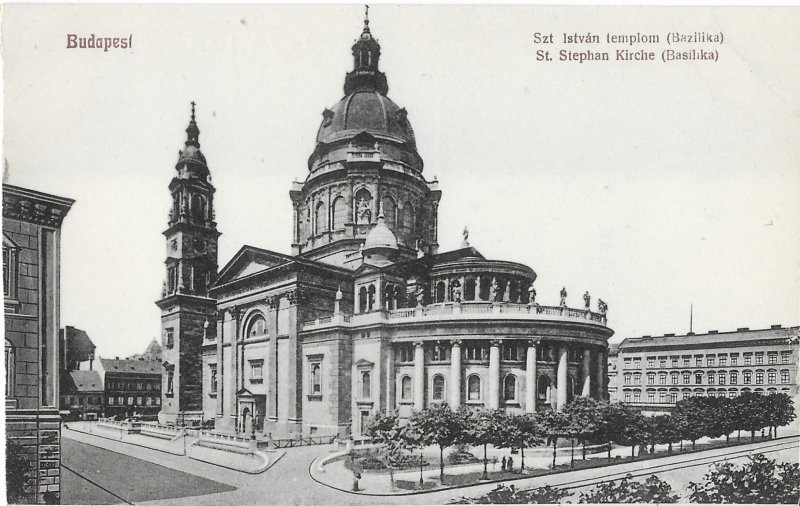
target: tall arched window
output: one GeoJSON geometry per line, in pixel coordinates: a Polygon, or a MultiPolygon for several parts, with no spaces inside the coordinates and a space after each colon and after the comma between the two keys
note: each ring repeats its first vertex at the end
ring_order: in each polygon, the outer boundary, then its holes
{"type": "Polygon", "coordinates": [[[503,388],[504,394],[504,400],[509,401],[513,401],[517,399],[517,382],[515,374],[510,374],[505,377],[504,382],[503,388]]]}
{"type": "Polygon", "coordinates": [[[342,230],[345,228],[345,224],[347,220],[347,206],[345,198],[340,196],[335,198],[332,205],[333,211],[333,217],[332,230],[342,230]]]}
{"type": "Polygon", "coordinates": [[[410,376],[403,376],[401,380],[401,400],[410,400],[412,395],[412,382],[410,376]]]}
{"type": "Polygon", "coordinates": [[[438,401],[444,399],[445,385],[445,380],[443,376],[438,374],[433,377],[432,384],[432,400],[436,400],[438,401]]]}
{"type": "Polygon", "coordinates": [[[369,371],[361,371],[361,397],[365,399],[371,398],[371,375],[369,371]]]}
{"type": "Polygon", "coordinates": [[[444,302],[445,298],[445,284],[442,280],[436,284],[435,302],[438,303],[444,302]]]}
{"type": "Polygon", "coordinates": [[[481,380],[480,376],[476,375],[471,375],[468,379],[468,400],[473,401],[477,401],[481,400],[481,380]]]}
{"type": "Polygon", "coordinates": [[[206,209],[205,200],[203,196],[199,195],[194,195],[192,198],[192,214],[195,218],[203,220],[206,218],[206,209]]]}
{"type": "Polygon", "coordinates": [[[319,202],[315,209],[315,235],[327,231],[327,215],[326,208],[324,202],[319,202]]]}
{"type": "Polygon", "coordinates": [[[370,285],[368,289],[368,294],[367,298],[368,300],[367,305],[367,309],[370,311],[374,309],[375,305],[376,290],[375,285],[370,285]]]}
{"type": "Polygon", "coordinates": [[[259,313],[252,316],[247,326],[246,337],[250,337],[261,336],[266,335],[267,331],[265,317],[259,313]]]}
{"type": "Polygon", "coordinates": [[[551,384],[550,377],[543,375],[538,378],[537,384],[537,395],[538,399],[542,401],[546,400],[547,396],[547,392],[551,384]]]}
{"type": "Polygon", "coordinates": [[[406,234],[413,235],[415,219],[416,216],[414,207],[411,202],[406,202],[403,207],[402,212],[402,229],[406,234]]]}
{"type": "Polygon", "coordinates": [[[368,299],[367,287],[362,286],[359,291],[359,313],[363,313],[367,311],[368,299]]]}
{"type": "Polygon", "coordinates": [[[389,195],[385,195],[382,199],[382,209],[387,226],[394,230],[396,228],[397,212],[397,207],[393,198],[389,195]]]}

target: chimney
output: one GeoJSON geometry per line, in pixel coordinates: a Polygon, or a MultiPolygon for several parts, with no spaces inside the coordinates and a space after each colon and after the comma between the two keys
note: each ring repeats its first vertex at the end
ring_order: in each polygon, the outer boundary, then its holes
{"type": "Polygon", "coordinates": [[[119,356],[117,356],[116,355],[115,360],[119,360],[119,356]]]}
{"type": "Polygon", "coordinates": [[[718,332],[718,330],[710,330],[709,329],[708,334],[717,334],[718,332]]]}
{"type": "Polygon", "coordinates": [[[771,325],[770,329],[773,330],[777,330],[782,328],[782,325],[778,324],[776,325],[771,325]]]}
{"type": "Polygon", "coordinates": [[[742,328],[737,328],[737,332],[745,332],[751,330],[747,327],[740,327],[742,328]]]}

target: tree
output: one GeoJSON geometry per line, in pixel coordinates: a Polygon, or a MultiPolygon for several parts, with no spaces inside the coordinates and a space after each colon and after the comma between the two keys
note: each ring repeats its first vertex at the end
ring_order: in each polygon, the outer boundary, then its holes
{"type": "Polygon", "coordinates": [[[596,400],[588,397],[577,397],[565,407],[564,413],[570,418],[573,435],[580,440],[582,447],[582,459],[586,460],[586,440],[597,432],[601,422],[600,418],[603,412],[600,407],[600,403],[596,400]]]}
{"type": "Polygon", "coordinates": [[[562,412],[558,412],[554,410],[541,412],[539,419],[543,432],[547,437],[549,443],[553,445],[553,461],[552,466],[554,470],[556,466],[557,444],[559,438],[568,436],[570,432],[570,422],[568,417],[562,412]]]}
{"type": "Polygon", "coordinates": [[[519,449],[521,452],[521,471],[524,471],[524,452],[525,448],[532,447],[543,443],[542,430],[538,424],[536,415],[532,413],[523,415],[507,415],[506,420],[505,427],[500,435],[502,441],[499,446],[503,448],[509,448],[513,450],[519,449]]]}
{"type": "Polygon", "coordinates": [[[705,503],[758,503],[797,504],[800,499],[800,465],[787,463],[779,464],[761,454],[749,456],[749,461],[739,466],[729,462],[717,464],[705,475],[702,483],[689,482],[690,501],[705,503]]]}
{"type": "Polygon", "coordinates": [[[767,408],[764,396],[751,392],[743,392],[736,400],[738,409],[737,410],[738,418],[739,422],[738,427],[751,433],[751,440],[754,440],[756,431],[760,430],[768,424],[767,419],[767,414],[763,412],[767,408]]]}
{"type": "Polygon", "coordinates": [[[677,503],[680,496],[673,494],[670,484],[653,474],[642,483],[632,480],[632,475],[628,474],[618,484],[614,481],[601,483],[594,489],[587,493],[580,493],[579,503],[677,503]]]}
{"type": "Polygon", "coordinates": [[[624,419],[620,427],[616,442],[622,445],[631,446],[631,459],[635,458],[635,446],[645,444],[648,440],[648,423],[643,415],[626,409],[624,419]]]}
{"type": "Polygon", "coordinates": [[[443,453],[444,449],[454,444],[463,436],[464,426],[463,412],[455,412],[446,404],[434,404],[426,409],[412,412],[408,426],[419,433],[425,446],[435,444],[439,446],[440,452],[440,482],[444,484],[444,462],[443,453]]]}
{"type": "Polygon", "coordinates": [[[466,443],[483,446],[484,452],[483,462],[484,466],[482,479],[488,479],[488,472],[487,445],[498,442],[498,435],[504,421],[505,415],[501,410],[480,410],[471,412],[466,408],[462,408],[468,410],[463,412],[464,426],[465,427],[461,441],[466,443]]]}
{"type": "Polygon", "coordinates": [[[406,433],[406,428],[399,425],[399,418],[397,413],[391,413],[379,412],[368,419],[364,432],[368,436],[372,437],[374,442],[385,445],[386,452],[382,459],[389,470],[391,484],[393,489],[395,485],[394,480],[394,471],[401,452],[403,449],[410,449],[409,439],[406,433]]]}
{"type": "Polygon", "coordinates": [[[679,427],[677,426],[674,418],[669,415],[660,415],[653,417],[650,421],[650,429],[654,434],[656,444],[668,444],[668,452],[671,453],[673,443],[679,442],[681,440],[679,427]]]}
{"type": "Polygon", "coordinates": [[[612,442],[619,439],[622,426],[626,423],[627,411],[622,405],[614,403],[614,404],[605,401],[598,404],[597,438],[607,443],[608,460],[611,460],[611,452],[612,442]]]}
{"type": "Polygon", "coordinates": [[[726,444],[729,444],[730,439],[730,435],[737,427],[737,417],[738,407],[735,399],[724,397],[722,398],[717,398],[716,408],[717,414],[716,424],[719,432],[726,437],[726,444]]]}
{"type": "Polygon", "coordinates": [[[693,450],[695,448],[696,440],[705,435],[706,429],[706,422],[705,418],[708,414],[707,405],[703,397],[693,397],[679,401],[676,405],[672,416],[675,417],[681,430],[681,438],[691,440],[693,450]]]}
{"type": "Polygon", "coordinates": [[[796,417],[793,402],[789,396],[783,393],[774,393],[763,398],[763,404],[765,408],[766,421],[775,437],[777,437],[777,427],[787,425],[793,421],[796,417]]]}

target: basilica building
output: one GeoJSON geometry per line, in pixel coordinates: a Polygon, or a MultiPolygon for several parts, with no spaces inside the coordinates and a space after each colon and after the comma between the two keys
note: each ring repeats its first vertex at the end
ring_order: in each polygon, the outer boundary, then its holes
{"type": "Polygon", "coordinates": [[[587,293],[581,308],[567,307],[565,290],[558,306],[539,305],[535,298],[536,273],[528,266],[510,261],[488,259],[469,244],[466,230],[461,248],[440,253],[438,242],[439,184],[426,179],[407,110],[389,99],[387,77],[379,68],[381,49],[365,19],[363,31],[352,47],[353,70],[346,74],[343,99],[324,111],[304,182],[292,184],[289,194],[293,210],[291,255],[244,245],[223,268],[217,268],[217,232],[209,167],[201,150],[193,105],[187,140],[169,188],[174,200],[165,236],[167,242],[166,279],[158,306],[162,309],[163,377],[161,421],[182,422],[192,420],[214,421],[216,430],[252,433],[359,436],[367,418],[380,410],[397,411],[402,417],[436,403],[520,412],[562,408],[574,396],[607,397],[608,339],[614,334],[607,324],[605,303],[592,311],[587,293]]]}

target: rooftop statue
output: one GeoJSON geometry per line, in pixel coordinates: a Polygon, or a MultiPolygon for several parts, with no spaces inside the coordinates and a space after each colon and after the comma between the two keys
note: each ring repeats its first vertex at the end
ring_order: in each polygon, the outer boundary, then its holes
{"type": "Polygon", "coordinates": [[[588,291],[588,289],[583,296],[585,307],[587,310],[590,308],[591,297],[588,291]]]}
{"type": "Polygon", "coordinates": [[[562,307],[566,307],[566,302],[567,292],[564,286],[562,289],[560,292],[560,306],[562,307]]]}

